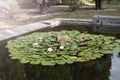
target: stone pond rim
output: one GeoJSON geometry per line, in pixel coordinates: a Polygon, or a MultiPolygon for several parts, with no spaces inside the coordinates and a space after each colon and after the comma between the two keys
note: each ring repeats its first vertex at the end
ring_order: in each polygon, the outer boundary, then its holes
{"type": "Polygon", "coordinates": [[[33,23],[25,25],[10,29],[4,30],[0,32],[0,41],[1,41],[12,38],[13,37],[14,37],[28,33],[42,29],[47,28],[49,28],[57,26],[64,24],[67,24],[78,25],[76,26],[80,25],[82,26],[83,25],[87,26],[92,25],[93,27],[93,32],[107,33],[120,34],[120,16],[109,16],[95,15],[93,19],[76,19],[60,18],[56,18],[44,21],[33,23]]]}

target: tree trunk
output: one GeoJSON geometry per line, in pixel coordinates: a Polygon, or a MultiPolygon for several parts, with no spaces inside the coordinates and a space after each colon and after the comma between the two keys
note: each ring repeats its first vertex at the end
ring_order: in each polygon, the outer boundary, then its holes
{"type": "Polygon", "coordinates": [[[95,0],[95,5],[97,6],[95,6],[97,10],[101,9],[102,7],[101,0],[95,0]]]}
{"type": "Polygon", "coordinates": [[[42,3],[40,5],[40,12],[41,14],[46,13],[48,8],[49,8],[49,3],[47,2],[44,1],[46,0],[42,0],[42,3]]]}

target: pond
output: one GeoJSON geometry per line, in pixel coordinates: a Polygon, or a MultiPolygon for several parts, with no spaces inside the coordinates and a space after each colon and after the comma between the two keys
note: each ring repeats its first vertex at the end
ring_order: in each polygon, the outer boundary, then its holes
{"type": "MultiPolygon", "coordinates": [[[[9,53],[8,51],[5,47],[6,45],[6,41],[2,41],[4,42],[0,43],[0,80],[120,80],[120,68],[119,70],[120,64],[120,53],[116,53],[112,55],[105,55],[101,58],[94,60],[86,62],[79,63],[67,64],[63,65],[47,66],[38,65],[24,64],[19,63],[19,61],[17,60],[11,60],[9,56],[8,57],[9,53]]],[[[73,28],[81,31],[87,31],[91,32],[91,28],[89,27],[85,28],[81,27],[82,28],[76,27],[72,27],[68,26],[67,28],[64,26],[60,27],[57,27],[57,30],[61,30],[65,29],[69,30],[73,30],[73,28]]],[[[56,28],[52,29],[51,30],[56,30],[56,28]]],[[[116,36],[119,38],[120,38],[118,35],[116,36]]],[[[50,31],[48,30],[44,30],[46,31],[50,31]]],[[[109,35],[111,35],[110,33],[109,35]]]]}

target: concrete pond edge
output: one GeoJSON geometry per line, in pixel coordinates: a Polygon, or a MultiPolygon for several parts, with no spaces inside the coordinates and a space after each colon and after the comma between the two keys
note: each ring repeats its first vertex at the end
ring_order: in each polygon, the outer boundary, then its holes
{"type": "Polygon", "coordinates": [[[96,32],[100,32],[105,33],[103,32],[112,33],[120,34],[120,16],[106,16],[96,15],[92,18],[94,19],[76,19],[60,18],[55,18],[48,20],[43,21],[29,24],[21,26],[16,27],[11,29],[4,30],[0,32],[0,42],[4,40],[5,40],[18,36],[29,33],[42,29],[56,27],[56,26],[69,24],[74,25],[82,25],[87,26],[92,25],[93,27],[93,31],[96,32]]]}

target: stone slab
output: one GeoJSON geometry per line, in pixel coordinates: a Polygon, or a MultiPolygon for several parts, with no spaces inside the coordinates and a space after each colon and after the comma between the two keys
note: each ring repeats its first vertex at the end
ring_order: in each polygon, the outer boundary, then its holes
{"type": "Polygon", "coordinates": [[[100,27],[98,31],[99,32],[103,33],[107,33],[120,34],[120,25],[110,24],[112,25],[104,25],[104,27],[100,27]]]}
{"type": "Polygon", "coordinates": [[[48,24],[52,27],[59,26],[61,24],[61,20],[64,18],[53,18],[55,19],[45,20],[47,21],[42,21],[42,23],[48,24]]]}
{"type": "Polygon", "coordinates": [[[79,25],[85,25],[89,26],[87,25],[93,25],[94,23],[93,30],[94,31],[105,32],[120,33],[120,25],[118,24],[108,23],[110,22],[106,23],[101,23],[103,24],[99,23],[93,21],[95,20],[87,19],[74,19],[60,18],[56,18],[52,19],[40,22],[33,23],[21,26],[8,30],[7,30],[0,32],[0,41],[6,39],[17,36],[28,33],[42,29],[47,28],[49,28],[57,26],[66,24],[79,25]]]}
{"type": "Polygon", "coordinates": [[[7,29],[7,30],[2,31],[1,34],[5,35],[5,36],[18,35],[18,33],[7,29]]]}
{"type": "Polygon", "coordinates": [[[93,24],[93,20],[89,19],[63,19],[62,21],[61,19],[61,24],[67,24],[80,25],[92,25],[93,24]]]}
{"type": "Polygon", "coordinates": [[[11,37],[17,36],[19,34],[10,30],[5,30],[1,32],[0,31],[1,36],[0,37],[0,41],[7,39],[11,37]]]}
{"type": "Polygon", "coordinates": [[[12,31],[18,32],[19,34],[23,34],[34,31],[45,28],[50,27],[50,25],[44,24],[40,22],[36,22],[38,23],[34,23],[22,26],[12,29],[12,31]]]}
{"type": "Polygon", "coordinates": [[[93,22],[96,24],[98,23],[105,24],[119,24],[120,26],[120,16],[103,16],[98,15],[94,16],[93,22]]]}
{"type": "Polygon", "coordinates": [[[94,15],[93,24],[94,24],[93,31],[96,32],[109,33],[116,33],[120,34],[120,16],[106,16],[96,15],[95,17],[94,15]]]}
{"type": "Polygon", "coordinates": [[[32,32],[37,30],[47,28],[51,26],[40,22],[36,22],[36,23],[29,24],[27,25],[21,26],[11,29],[5,30],[1,32],[0,33],[0,41],[14,37],[24,34],[32,32]]]}
{"type": "Polygon", "coordinates": [[[0,34],[0,40],[4,39],[6,36],[2,34],[0,34]]]}

